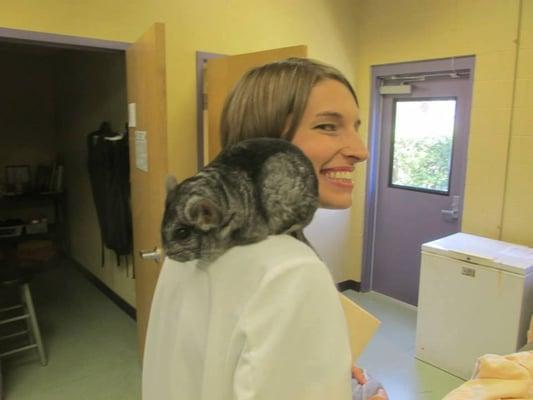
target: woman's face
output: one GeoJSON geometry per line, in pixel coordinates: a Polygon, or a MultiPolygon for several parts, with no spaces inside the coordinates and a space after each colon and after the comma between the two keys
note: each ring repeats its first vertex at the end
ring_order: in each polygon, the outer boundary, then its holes
{"type": "Polygon", "coordinates": [[[351,206],[355,163],[368,159],[368,152],[358,133],[360,122],[358,107],[349,89],[336,80],[329,79],[318,82],[312,89],[301,121],[291,142],[299,147],[313,163],[319,184],[319,198],[321,207],[333,209],[343,209],[351,206]]]}

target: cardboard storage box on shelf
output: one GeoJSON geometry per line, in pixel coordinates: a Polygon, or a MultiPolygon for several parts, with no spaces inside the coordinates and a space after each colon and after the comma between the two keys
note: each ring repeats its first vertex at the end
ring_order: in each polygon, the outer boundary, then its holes
{"type": "Polygon", "coordinates": [[[16,218],[8,218],[10,219],[0,220],[0,238],[15,238],[21,236],[23,229],[24,224],[23,220],[16,218]]]}
{"type": "Polygon", "coordinates": [[[0,227],[0,238],[6,238],[17,237],[21,235],[23,229],[23,225],[12,225],[8,226],[4,225],[0,227]]]}
{"type": "Polygon", "coordinates": [[[18,259],[22,262],[26,261],[31,262],[45,262],[51,259],[57,254],[57,250],[55,245],[52,240],[29,240],[19,244],[17,250],[17,255],[18,259]]]}
{"type": "Polygon", "coordinates": [[[37,234],[47,233],[48,229],[47,219],[37,219],[31,221],[25,225],[25,230],[26,234],[30,235],[37,234]]]}

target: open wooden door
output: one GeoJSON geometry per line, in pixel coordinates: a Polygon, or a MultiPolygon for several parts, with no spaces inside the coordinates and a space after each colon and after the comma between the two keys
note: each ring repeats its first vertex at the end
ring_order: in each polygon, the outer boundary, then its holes
{"type": "Polygon", "coordinates": [[[219,124],[224,102],[226,97],[233,86],[237,81],[245,72],[254,67],[271,62],[291,57],[307,57],[307,46],[302,45],[290,47],[263,51],[252,53],[209,59],[207,62],[206,80],[207,98],[207,132],[204,130],[204,145],[207,151],[204,160],[206,164],[218,154],[221,148],[220,143],[220,133],[219,124]]]}
{"type": "Polygon", "coordinates": [[[136,292],[137,320],[140,356],[143,355],[146,331],[153,294],[162,263],[160,229],[165,197],[165,189],[164,180],[167,173],[167,133],[165,59],[165,33],[163,24],[156,23],[126,51],[128,104],[135,105],[135,121],[130,117],[129,138],[130,148],[130,165],[131,199],[133,230],[133,250],[136,275],[136,292]]]}

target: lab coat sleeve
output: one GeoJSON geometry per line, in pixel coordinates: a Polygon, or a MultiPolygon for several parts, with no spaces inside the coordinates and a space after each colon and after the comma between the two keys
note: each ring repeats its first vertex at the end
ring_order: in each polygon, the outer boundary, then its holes
{"type": "Polygon", "coordinates": [[[243,347],[234,376],[234,400],[351,400],[351,358],[346,323],[337,291],[326,266],[316,258],[278,266],[267,273],[241,316],[239,326],[245,339],[243,347]]]}

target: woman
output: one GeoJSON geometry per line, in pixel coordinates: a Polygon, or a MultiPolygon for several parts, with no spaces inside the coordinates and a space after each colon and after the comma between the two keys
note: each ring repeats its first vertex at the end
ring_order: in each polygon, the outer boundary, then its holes
{"type": "MultiPolygon", "coordinates": [[[[279,400],[351,400],[350,352],[344,316],[334,284],[327,268],[310,248],[288,235],[277,235],[258,243],[231,249],[206,268],[198,268],[194,262],[180,264],[167,259],[162,270],[154,298],[147,337],[143,376],[143,399],[228,400],[252,399],[279,400]]],[[[319,198],[322,207],[336,209],[351,207],[352,199],[352,175],[356,164],[367,159],[367,151],[357,132],[360,122],[356,95],[347,80],[334,68],[306,59],[289,59],[253,69],[243,76],[227,98],[221,120],[222,146],[229,146],[247,138],[266,136],[285,138],[299,147],[313,163],[319,182],[319,198]]]]}
{"type": "Polygon", "coordinates": [[[243,139],[262,136],[267,132],[270,136],[283,138],[290,141],[301,149],[313,163],[319,180],[320,207],[338,209],[351,207],[353,183],[351,179],[355,164],[366,160],[368,156],[367,150],[358,133],[360,122],[357,98],[354,91],[349,83],[340,72],[333,68],[307,59],[290,59],[281,62],[269,64],[249,71],[237,84],[226,101],[221,120],[221,134],[223,147],[236,143],[243,139]]]}

